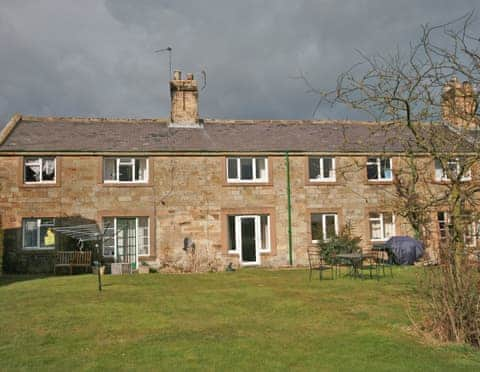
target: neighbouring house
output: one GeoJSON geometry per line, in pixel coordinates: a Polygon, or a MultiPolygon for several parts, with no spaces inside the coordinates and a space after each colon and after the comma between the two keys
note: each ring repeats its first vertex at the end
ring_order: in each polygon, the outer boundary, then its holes
{"type": "MultiPolygon", "coordinates": [[[[399,125],[352,121],[280,120],[226,120],[199,118],[197,85],[191,73],[184,80],[177,70],[171,82],[171,115],[169,119],[114,119],[14,116],[0,134],[0,218],[4,232],[4,266],[7,271],[52,272],[54,251],[71,249],[65,241],[55,236],[54,228],[75,219],[96,223],[104,230],[103,257],[104,262],[132,262],[135,266],[145,262],[153,265],[189,270],[222,269],[231,262],[240,266],[269,266],[306,265],[306,248],[337,233],[347,223],[351,224],[365,249],[392,236],[411,234],[410,226],[394,209],[395,176],[402,163],[405,150],[403,143],[411,139],[399,125]]],[[[454,118],[448,108],[444,108],[445,122],[424,128],[433,136],[456,137],[458,128],[470,125],[454,118]]],[[[447,181],[440,165],[419,151],[416,158],[429,169],[425,175],[433,185],[447,181]]],[[[439,210],[434,213],[430,246],[434,246],[449,224],[446,212],[439,210]]],[[[464,100],[460,103],[466,107],[475,100],[474,95],[465,96],[463,86],[451,81],[444,99],[464,100]]],[[[473,170],[466,182],[479,177],[473,170]]],[[[452,159],[452,167],[458,166],[458,159],[452,159]]],[[[477,234],[472,230],[472,242],[477,234]]]]}

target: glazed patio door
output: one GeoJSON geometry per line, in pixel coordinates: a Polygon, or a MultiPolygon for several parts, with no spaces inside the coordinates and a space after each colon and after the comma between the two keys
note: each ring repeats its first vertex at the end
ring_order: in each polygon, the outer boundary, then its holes
{"type": "Polygon", "coordinates": [[[128,263],[132,264],[132,269],[136,269],[138,260],[137,244],[136,227],[136,218],[117,218],[116,228],[117,235],[116,233],[117,240],[116,249],[117,247],[116,258],[117,262],[128,263]]]}
{"type": "Polygon", "coordinates": [[[241,264],[246,266],[251,265],[256,265],[260,264],[260,258],[259,254],[260,244],[260,216],[235,216],[236,232],[236,245],[240,248],[241,252],[240,251],[241,264]]]}

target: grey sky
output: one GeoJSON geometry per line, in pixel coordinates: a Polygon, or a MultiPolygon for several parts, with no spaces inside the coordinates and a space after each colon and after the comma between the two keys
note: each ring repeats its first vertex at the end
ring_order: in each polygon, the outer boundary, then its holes
{"type": "MultiPolygon", "coordinates": [[[[475,8],[479,0],[401,0],[233,1],[219,0],[197,1],[139,0],[0,0],[0,128],[14,112],[35,115],[124,117],[167,117],[169,112],[168,71],[168,55],[152,53],[156,49],[172,46],[174,67],[198,75],[201,70],[207,71],[207,86],[200,96],[200,112],[203,117],[230,118],[311,118],[315,100],[300,81],[291,79],[302,69],[317,87],[331,88],[336,76],[356,61],[355,48],[370,53],[392,49],[417,37],[420,25],[426,23],[436,24],[450,20],[475,8]]],[[[342,108],[333,109],[323,108],[315,116],[327,118],[347,118],[356,116],[342,108]]]]}

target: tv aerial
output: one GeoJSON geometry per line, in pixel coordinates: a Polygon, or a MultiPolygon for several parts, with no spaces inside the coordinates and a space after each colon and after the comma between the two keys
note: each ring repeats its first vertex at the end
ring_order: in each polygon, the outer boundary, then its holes
{"type": "Polygon", "coordinates": [[[169,58],[169,77],[171,80],[172,76],[172,50],[173,50],[171,46],[168,46],[168,47],[160,49],[154,51],[155,53],[159,53],[168,52],[169,58]]]}

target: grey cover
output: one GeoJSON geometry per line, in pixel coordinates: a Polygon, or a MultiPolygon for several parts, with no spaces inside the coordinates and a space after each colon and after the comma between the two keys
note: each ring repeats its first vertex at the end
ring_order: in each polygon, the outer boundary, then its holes
{"type": "Polygon", "coordinates": [[[393,255],[393,259],[396,264],[403,265],[413,265],[415,261],[416,261],[422,257],[424,252],[424,247],[422,242],[410,237],[406,236],[397,236],[389,239],[385,244],[386,247],[390,249],[393,255]]]}

